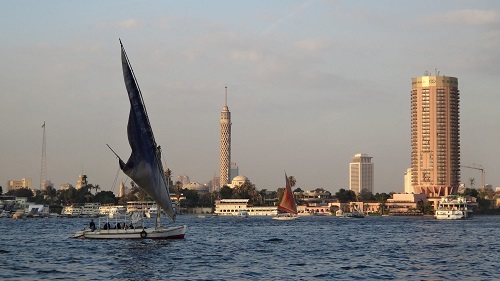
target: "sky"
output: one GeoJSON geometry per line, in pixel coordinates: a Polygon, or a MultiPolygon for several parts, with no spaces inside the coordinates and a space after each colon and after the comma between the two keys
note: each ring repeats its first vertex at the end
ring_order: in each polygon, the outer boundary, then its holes
{"type": "MultiPolygon", "coordinates": [[[[174,181],[180,175],[188,175],[191,181],[205,183],[219,173],[220,112],[224,103],[224,87],[228,87],[227,102],[232,115],[232,144],[231,159],[258,189],[274,190],[284,186],[284,172],[297,178],[297,186],[305,190],[323,188],[334,193],[341,188],[349,189],[349,163],[355,154],[364,153],[372,157],[375,171],[374,192],[404,191],[403,174],[410,165],[410,102],[411,78],[423,76],[425,71],[458,78],[460,94],[461,165],[482,165],[487,185],[500,186],[499,160],[500,156],[500,99],[498,83],[500,72],[500,1],[436,1],[323,1],[319,0],[297,1],[18,1],[0,0],[0,130],[0,185],[6,187],[9,180],[33,179],[33,186],[38,187],[41,179],[43,131],[42,124],[46,123],[46,174],[56,187],[64,183],[75,185],[79,174],[86,174],[90,183],[118,193],[118,182],[122,181],[129,185],[130,180],[119,170],[117,160],[106,144],[125,160],[131,155],[126,132],[129,103],[122,76],[119,39],[123,42],[142,92],[157,142],[163,149],[164,165],[172,169],[174,181]]],[[[476,178],[476,188],[481,184],[481,173],[476,169],[462,168],[462,181],[469,185],[469,178],[476,178]]]]}

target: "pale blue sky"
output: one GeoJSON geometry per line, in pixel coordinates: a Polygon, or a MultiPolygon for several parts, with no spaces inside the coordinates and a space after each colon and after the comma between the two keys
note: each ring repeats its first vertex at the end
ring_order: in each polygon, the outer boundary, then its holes
{"type": "MultiPolygon", "coordinates": [[[[82,169],[90,182],[110,191],[118,168],[116,159],[106,146],[108,142],[122,158],[127,159],[130,153],[126,133],[129,106],[121,72],[119,38],[123,41],[141,88],[157,140],[164,150],[164,158],[176,177],[187,173],[193,181],[204,183],[219,173],[219,118],[224,100],[224,86],[229,88],[228,106],[232,114],[232,159],[259,189],[275,189],[284,185],[283,170],[297,178],[297,186],[307,190],[322,187],[333,192],[348,187],[348,164],[355,153],[366,153],[373,157],[375,165],[375,192],[403,191],[403,174],[410,164],[410,101],[411,79],[437,68],[441,74],[458,77],[461,94],[461,161],[463,165],[480,164],[485,168],[487,183],[500,187],[500,175],[497,161],[500,157],[499,92],[496,83],[500,74],[500,2],[496,1],[0,1],[0,86],[1,149],[0,184],[5,187],[8,180],[32,178],[35,186],[39,186],[41,166],[42,123],[47,122],[47,175],[56,186],[68,182],[74,185],[82,169]]],[[[480,172],[462,168],[462,181],[473,176],[480,185],[480,172]]],[[[118,180],[128,181],[121,172],[118,180]]]]}

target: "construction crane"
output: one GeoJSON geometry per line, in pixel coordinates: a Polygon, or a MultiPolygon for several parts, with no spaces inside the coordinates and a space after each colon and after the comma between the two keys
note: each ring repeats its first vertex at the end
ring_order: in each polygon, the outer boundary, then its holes
{"type": "Polygon", "coordinates": [[[480,170],[481,172],[482,179],[481,180],[481,187],[484,188],[484,186],[485,174],[484,169],[482,165],[471,164],[473,165],[471,166],[462,165],[462,167],[473,169],[480,170]]]}

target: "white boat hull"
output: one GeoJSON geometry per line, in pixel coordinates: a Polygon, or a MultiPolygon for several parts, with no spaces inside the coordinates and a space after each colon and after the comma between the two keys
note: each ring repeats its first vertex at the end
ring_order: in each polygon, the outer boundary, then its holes
{"type": "Polygon", "coordinates": [[[147,229],[149,228],[121,229],[97,229],[94,231],[89,230],[91,229],[75,232],[72,238],[93,239],[183,239],[187,228],[186,224],[182,226],[168,227],[155,228],[147,229]]]}
{"type": "Polygon", "coordinates": [[[301,218],[298,216],[293,216],[288,215],[284,216],[276,216],[271,219],[275,220],[295,220],[301,218]]]}
{"type": "Polygon", "coordinates": [[[467,211],[452,210],[444,211],[438,211],[440,210],[436,211],[435,218],[439,220],[456,220],[469,218],[468,217],[467,211]]]}

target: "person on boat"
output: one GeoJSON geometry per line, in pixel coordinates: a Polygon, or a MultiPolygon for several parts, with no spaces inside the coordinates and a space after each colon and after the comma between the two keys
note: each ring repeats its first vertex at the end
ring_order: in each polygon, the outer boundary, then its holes
{"type": "Polygon", "coordinates": [[[121,229],[121,223],[117,222],[116,227],[116,229],[121,229]]]}
{"type": "Polygon", "coordinates": [[[111,229],[111,227],[109,223],[110,222],[106,222],[103,227],[103,229],[108,230],[106,229],[111,229]]]}
{"type": "Polygon", "coordinates": [[[92,232],[93,232],[96,228],[95,224],[92,218],[89,224],[89,228],[90,228],[92,232]]]}
{"type": "Polygon", "coordinates": [[[130,229],[134,229],[134,227],[132,223],[131,223],[129,227],[130,229]]]}

